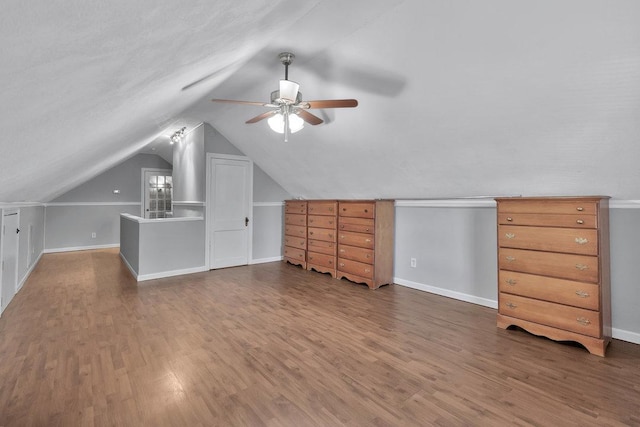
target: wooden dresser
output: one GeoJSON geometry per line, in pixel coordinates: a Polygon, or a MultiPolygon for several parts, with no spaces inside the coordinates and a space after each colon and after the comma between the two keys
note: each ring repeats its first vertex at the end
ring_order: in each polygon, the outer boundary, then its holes
{"type": "Polygon", "coordinates": [[[285,222],[284,245],[284,261],[300,266],[307,268],[307,201],[293,200],[287,200],[285,203],[285,222]]]}
{"type": "Polygon", "coordinates": [[[591,196],[593,197],[497,198],[498,246],[498,307],[497,326],[503,328],[516,325],[536,335],[545,336],[556,341],[574,341],[580,343],[593,354],[604,356],[606,348],[611,339],[611,313],[610,290],[608,196],[591,196]]]}
{"type": "Polygon", "coordinates": [[[332,277],[336,278],[336,250],[337,220],[338,202],[335,200],[313,200],[308,201],[307,232],[307,244],[308,248],[307,257],[307,269],[325,273],[329,273],[332,277]]]}
{"type": "Polygon", "coordinates": [[[357,283],[366,283],[371,289],[375,289],[385,284],[393,283],[394,220],[394,202],[390,200],[373,200],[371,201],[339,201],[338,214],[338,253],[337,278],[346,278],[357,283]]]}

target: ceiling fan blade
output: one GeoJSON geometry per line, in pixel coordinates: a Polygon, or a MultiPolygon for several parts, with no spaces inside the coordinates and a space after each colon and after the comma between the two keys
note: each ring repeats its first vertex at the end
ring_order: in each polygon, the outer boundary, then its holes
{"type": "Polygon", "coordinates": [[[234,100],[224,99],[211,99],[212,102],[216,102],[231,103],[247,105],[263,106],[267,106],[268,107],[273,105],[269,103],[260,102],[234,100]]]}
{"type": "Polygon", "coordinates": [[[300,109],[299,109],[296,114],[297,114],[306,122],[312,125],[317,125],[323,123],[323,120],[316,116],[304,110],[300,109]]]}
{"type": "Polygon", "coordinates": [[[307,101],[301,102],[298,106],[301,108],[319,109],[330,108],[352,108],[358,106],[358,101],[354,99],[337,99],[333,100],[323,100],[307,101]]]}
{"type": "Polygon", "coordinates": [[[258,122],[262,120],[270,117],[278,113],[278,110],[273,110],[261,114],[250,119],[245,122],[246,124],[250,124],[258,122]]]}

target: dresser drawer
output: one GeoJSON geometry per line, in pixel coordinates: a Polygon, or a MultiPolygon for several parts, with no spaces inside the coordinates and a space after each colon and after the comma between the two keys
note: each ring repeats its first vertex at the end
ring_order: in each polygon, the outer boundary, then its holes
{"type": "Polygon", "coordinates": [[[373,267],[371,264],[363,263],[351,260],[344,259],[339,257],[337,269],[344,272],[353,274],[364,278],[371,279],[373,278],[373,267]]]}
{"type": "Polygon", "coordinates": [[[331,242],[336,242],[336,231],[331,229],[308,227],[308,240],[321,240],[331,242]]]}
{"type": "Polygon", "coordinates": [[[540,200],[521,200],[516,199],[512,200],[498,200],[498,214],[507,213],[544,214],[563,214],[586,215],[597,215],[597,202],[590,200],[554,200],[550,199],[540,200]]]}
{"type": "Polygon", "coordinates": [[[348,217],[371,218],[375,217],[375,202],[340,202],[339,207],[339,212],[340,216],[348,217]]]}
{"type": "Polygon", "coordinates": [[[285,201],[285,213],[302,214],[306,214],[307,212],[307,202],[305,201],[285,201]]]}
{"type": "Polygon", "coordinates": [[[308,263],[333,269],[337,268],[336,267],[336,256],[318,253],[309,252],[307,256],[308,263]]]}
{"type": "Polygon", "coordinates": [[[322,253],[330,255],[335,255],[337,243],[333,242],[317,240],[308,240],[308,250],[318,253],[322,253]]]}
{"type": "Polygon", "coordinates": [[[301,226],[291,225],[285,224],[285,235],[299,237],[306,238],[307,233],[307,229],[306,226],[301,226]]]}
{"type": "Polygon", "coordinates": [[[498,213],[498,224],[504,224],[538,226],[557,227],[584,228],[597,228],[597,215],[551,214],[536,214],[514,213],[498,213]]]}
{"type": "Polygon", "coordinates": [[[599,288],[598,284],[580,282],[522,273],[510,271],[499,270],[499,291],[522,296],[529,297],[592,310],[599,310],[600,305],[599,298],[599,288]]]}
{"type": "Polygon", "coordinates": [[[344,245],[340,245],[338,252],[339,257],[357,261],[370,264],[374,264],[374,250],[366,248],[351,246],[344,245]]]}
{"type": "Polygon", "coordinates": [[[536,274],[585,282],[598,283],[599,278],[598,265],[598,258],[590,256],[553,253],[506,248],[499,248],[499,256],[498,263],[499,269],[513,271],[536,274]]]}
{"type": "Polygon", "coordinates": [[[347,245],[367,248],[374,249],[374,236],[369,234],[343,231],[338,231],[338,240],[340,245],[347,245]]]}
{"type": "Polygon", "coordinates": [[[524,297],[503,293],[499,293],[499,299],[500,303],[499,308],[499,313],[504,315],[518,318],[562,329],[597,338],[601,336],[601,328],[598,312],[524,297]]]}
{"type": "Polygon", "coordinates": [[[326,228],[331,229],[335,229],[337,220],[336,217],[332,216],[312,215],[308,215],[308,226],[311,227],[326,228]]]}
{"type": "Polygon", "coordinates": [[[307,217],[306,215],[294,214],[286,214],[285,217],[285,224],[301,226],[306,226],[307,221],[307,217]]]}
{"type": "Polygon", "coordinates": [[[338,201],[308,201],[308,213],[316,215],[325,215],[336,216],[338,209],[338,201]]]}
{"type": "Polygon", "coordinates": [[[498,243],[500,247],[505,247],[527,249],[556,252],[590,255],[594,256],[598,254],[598,237],[597,230],[593,229],[587,229],[583,230],[570,228],[537,227],[521,226],[500,225],[498,228],[498,243]]]}
{"type": "Polygon", "coordinates": [[[302,237],[291,236],[285,235],[284,240],[284,245],[301,249],[306,249],[307,243],[307,242],[306,238],[302,237]]]}
{"type": "Polygon", "coordinates": [[[293,259],[297,261],[305,261],[306,255],[306,250],[286,246],[284,248],[284,254],[285,258],[288,258],[293,259]]]}
{"type": "Polygon", "coordinates": [[[375,229],[375,220],[366,218],[346,217],[340,217],[338,229],[342,231],[351,231],[356,232],[373,234],[375,229]]]}

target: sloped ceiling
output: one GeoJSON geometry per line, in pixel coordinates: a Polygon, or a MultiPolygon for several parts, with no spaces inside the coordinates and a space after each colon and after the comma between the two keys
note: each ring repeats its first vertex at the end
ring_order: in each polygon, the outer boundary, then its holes
{"type": "Polygon", "coordinates": [[[151,1],[91,3],[70,0],[63,7],[55,2],[9,0],[0,15],[2,127],[0,167],[0,201],[47,201],[183,126],[207,121],[296,197],[355,197],[427,198],[527,194],[604,194],[623,199],[640,199],[640,40],[640,1],[567,0],[523,2],[509,0],[469,1],[380,0],[332,1],[151,1]],[[326,124],[306,127],[285,143],[262,122],[247,126],[244,121],[264,111],[261,107],[214,104],[210,97],[266,101],[284,73],[276,55],[283,50],[297,54],[288,77],[300,83],[304,99],[358,98],[360,105],[354,109],[314,110],[326,124]]]}

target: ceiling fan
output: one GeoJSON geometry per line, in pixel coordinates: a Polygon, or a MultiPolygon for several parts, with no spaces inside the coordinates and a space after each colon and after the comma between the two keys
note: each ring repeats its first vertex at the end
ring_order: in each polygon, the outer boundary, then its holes
{"type": "Polygon", "coordinates": [[[313,109],[340,108],[352,108],[358,106],[358,101],[354,99],[344,99],[303,101],[301,92],[299,90],[299,84],[288,79],[288,68],[295,56],[292,52],[281,52],[278,58],[285,68],[285,78],[279,82],[279,90],[271,92],[271,99],[270,103],[221,99],[212,99],[213,102],[221,102],[268,107],[272,109],[246,121],[247,124],[256,123],[264,119],[268,119],[268,123],[272,130],[284,134],[284,141],[287,142],[290,133],[294,133],[303,128],[305,122],[314,125],[322,124],[323,120],[306,110],[313,109]]]}

